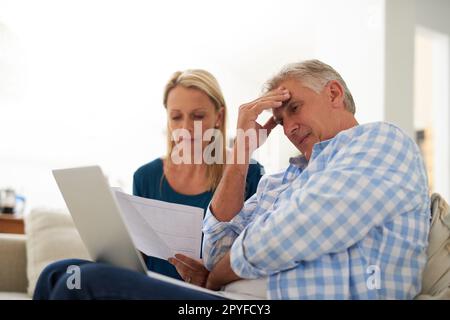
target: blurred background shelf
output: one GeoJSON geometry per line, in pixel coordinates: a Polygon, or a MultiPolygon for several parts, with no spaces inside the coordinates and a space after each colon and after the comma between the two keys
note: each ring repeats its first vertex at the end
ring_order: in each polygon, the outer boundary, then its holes
{"type": "Polygon", "coordinates": [[[11,214],[0,214],[0,233],[24,234],[24,223],[23,216],[19,215],[11,214]]]}

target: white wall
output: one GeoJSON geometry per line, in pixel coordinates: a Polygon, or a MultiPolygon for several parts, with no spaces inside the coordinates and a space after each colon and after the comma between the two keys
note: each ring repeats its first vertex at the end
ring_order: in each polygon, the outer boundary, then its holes
{"type": "Polygon", "coordinates": [[[414,137],[413,89],[414,85],[414,54],[415,8],[413,3],[409,0],[387,0],[385,10],[385,66],[385,80],[384,84],[385,90],[385,101],[384,106],[385,120],[400,126],[409,136],[414,137]]]}
{"type": "Polygon", "coordinates": [[[416,8],[416,22],[417,24],[443,33],[450,34],[450,21],[449,17],[450,13],[450,2],[447,0],[416,0],[414,1],[416,8]]]}
{"type": "Polygon", "coordinates": [[[433,192],[440,192],[447,200],[450,199],[450,102],[449,94],[450,90],[450,65],[449,61],[450,57],[450,2],[445,0],[415,0],[416,12],[416,30],[423,35],[430,41],[432,57],[430,75],[433,84],[428,111],[432,114],[434,126],[434,136],[435,148],[434,167],[435,169],[433,178],[435,185],[433,192]]]}
{"type": "MultiPolygon", "coordinates": [[[[62,201],[50,172],[52,168],[96,163],[102,165],[113,182],[131,191],[131,175],[138,166],[164,154],[165,146],[163,135],[165,116],[161,101],[162,90],[166,80],[173,71],[188,68],[206,68],[216,75],[222,85],[230,111],[229,118],[230,133],[234,131],[238,106],[255,98],[260,92],[263,83],[284,64],[309,58],[320,58],[334,66],[346,79],[358,105],[356,114],[362,123],[383,119],[382,99],[383,95],[383,0],[346,0],[346,6],[331,0],[309,1],[305,0],[212,2],[208,1],[165,1],[161,2],[135,1],[0,1],[0,20],[8,29],[8,35],[15,43],[0,41],[0,49],[19,52],[9,58],[13,69],[6,76],[14,86],[9,95],[2,91],[0,98],[0,110],[3,121],[0,127],[0,187],[10,185],[24,192],[31,204],[61,205],[62,201]]],[[[272,153],[261,159],[269,173],[281,169],[294,152],[278,128],[266,147],[272,153]]]]}

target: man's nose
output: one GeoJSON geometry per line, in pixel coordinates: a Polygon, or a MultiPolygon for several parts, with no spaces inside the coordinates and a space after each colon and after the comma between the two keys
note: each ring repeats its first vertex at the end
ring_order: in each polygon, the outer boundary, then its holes
{"type": "Polygon", "coordinates": [[[299,127],[294,121],[291,121],[285,117],[285,119],[283,119],[283,124],[284,134],[289,137],[297,131],[299,127]]]}

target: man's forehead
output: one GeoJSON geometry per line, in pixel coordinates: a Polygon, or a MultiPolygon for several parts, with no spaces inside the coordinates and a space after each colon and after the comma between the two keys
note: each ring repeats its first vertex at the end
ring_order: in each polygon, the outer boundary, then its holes
{"type": "Polygon", "coordinates": [[[292,90],[298,91],[296,90],[303,88],[301,87],[305,87],[302,81],[294,78],[287,78],[279,83],[277,86],[278,87],[283,87],[291,91],[292,90]]]}
{"type": "Polygon", "coordinates": [[[292,97],[287,100],[283,102],[283,103],[280,107],[274,108],[272,108],[272,113],[275,119],[276,118],[282,118],[282,113],[283,115],[284,111],[289,104],[293,101],[292,97]]]}
{"type": "Polygon", "coordinates": [[[288,90],[291,95],[291,97],[301,97],[308,92],[311,91],[311,88],[303,82],[297,79],[295,79],[289,78],[279,83],[277,87],[282,87],[288,90]]]}
{"type": "Polygon", "coordinates": [[[304,95],[303,93],[307,90],[311,90],[302,83],[302,82],[296,79],[288,79],[279,83],[279,87],[283,87],[288,89],[291,97],[287,100],[283,102],[282,106],[276,108],[272,108],[272,113],[275,120],[282,120],[284,112],[287,106],[294,102],[299,101],[303,101],[304,95]]]}

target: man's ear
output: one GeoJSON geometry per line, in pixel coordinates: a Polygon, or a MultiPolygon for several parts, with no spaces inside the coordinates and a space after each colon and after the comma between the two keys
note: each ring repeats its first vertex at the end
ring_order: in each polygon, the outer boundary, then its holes
{"type": "Polygon", "coordinates": [[[337,81],[335,80],[331,80],[328,84],[328,95],[333,107],[336,108],[345,107],[344,103],[344,99],[345,95],[343,86],[337,81]]]}

